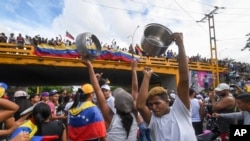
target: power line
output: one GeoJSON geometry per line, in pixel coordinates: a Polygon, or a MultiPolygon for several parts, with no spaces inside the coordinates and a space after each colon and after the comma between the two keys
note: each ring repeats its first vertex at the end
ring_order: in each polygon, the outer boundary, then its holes
{"type": "Polygon", "coordinates": [[[222,42],[222,41],[235,40],[245,39],[247,37],[233,37],[235,38],[231,38],[217,39],[216,41],[222,42]]]}
{"type": "MultiPolygon", "coordinates": [[[[85,2],[90,4],[95,5],[102,7],[113,9],[117,10],[126,11],[127,13],[127,11],[136,13],[143,14],[143,12],[134,10],[127,9],[123,8],[119,8],[111,6],[103,5],[104,4],[94,3],[86,0],[82,0],[85,2]]],[[[159,18],[169,20],[170,18],[169,18],[161,17],[156,15],[148,14],[148,16],[156,17],[159,18]]],[[[173,18],[171,18],[171,19],[175,19],[173,18]]]]}
{"type": "Polygon", "coordinates": [[[215,7],[212,5],[207,3],[194,0],[191,2],[195,2],[209,7],[215,7]]]}
{"type": "Polygon", "coordinates": [[[194,23],[196,20],[188,13],[190,12],[188,12],[175,0],[173,1],[187,14],[192,20],[193,18],[194,23]]]}
{"type": "Polygon", "coordinates": [[[214,8],[216,9],[212,10],[209,14],[206,14],[204,18],[203,18],[199,21],[196,22],[204,22],[204,20],[208,18],[210,16],[217,13],[215,12],[220,9],[224,9],[224,7],[220,7],[216,6],[214,8]]]}
{"type": "Polygon", "coordinates": [[[237,8],[231,7],[227,7],[227,9],[238,10],[249,10],[250,8],[250,7],[248,8],[237,8]]]}
{"type": "MultiPolygon", "coordinates": [[[[195,19],[190,13],[197,13],[202,14],[198,12],[188,11],[181,6],[176,0],[173,1],[177,4],[177,6],[181,8],[181,10],[167,7],[159,6],[160,5],[150,4],[151,7],[152,6],[157,8],[161,8],[167,10],[171,10],[179,12],[183,11],[189,16],[191,20],[184,19],[182,18],[181,20],[184,22],[190,21],[191,22],[195,21],[198,22],[195,19]]],[[[129,9],[124,8],[120,8],[112,6],[102,4],[98,3],[95,3],[91,1],[83,0],[84,2],[101,7],[113,9],[127,12],[131,12],[141,14],[143,14],[143,12],[129,9]]],[[[147,15],[149,16],[159,18],[167,20],[171,19],[178,19],[176,18],[172,17],[170,18],[162,17],[157,15],[149,14],[147,15]]],[[[139,2],[134,0],[131,0],[132,2],[147,6],[149,5],[148,3],[139,2]]],[[[197,25],[206,32],[207,32],[207,30],[199,24],[195,24],[197,25]]],[[[233,23],[240,22],[244,22],[248,23],[248,21],[230,21],[230,23],[235,22],[233,23]]],[[[223,22],[227,23],[229,21],[218,21],[217,22],[221,23],[223,22]]],[[[220,7],[221,9],[225,9],[224,7],[220,7]]],[[[233,14],[229,14],[227,15],[231,15],[233,14]]],[[[180,20],[180,19],[179,17],[178,20],[180,20]]],[[[223,14],[225,14],[224,12],[223,14]]]]}
{"type": "MultiPolygon", "coordinates": [[[[188,13],[190,12],[188,12],[175,0],[174,1],[187,15],[195,22],[197,21],[188,13]]],[[[206,32],[207,32],[201,25],[197,24],[198,26],[206,32]]]]}

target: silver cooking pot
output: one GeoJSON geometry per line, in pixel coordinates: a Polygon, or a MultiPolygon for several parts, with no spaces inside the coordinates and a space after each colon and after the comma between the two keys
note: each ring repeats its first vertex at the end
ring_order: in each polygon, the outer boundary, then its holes
{"type": "Polygon", "coordinates": [[[142,48],[148,55],[153,56],[159,56],[163,54],[167,49],[172,42],[173,41],[169,38],[172,33],[172,31],[166,27],[160,24],[154,23],[152,23],[147,25],[146,24],[143,36],[141,40],[141,46],[142,48]]]}
{"type": "Polygon", "coordinates": [[[87,57],[91,60],[93,60],[101,54],[101,52],[102,48],[100,43],[98,39],[95,35],[88,32],[84,32],[86,33],[79,34],[76,38],[76,46],[78,51],[81,55],[82,56],[89,56],[87,57]]]}

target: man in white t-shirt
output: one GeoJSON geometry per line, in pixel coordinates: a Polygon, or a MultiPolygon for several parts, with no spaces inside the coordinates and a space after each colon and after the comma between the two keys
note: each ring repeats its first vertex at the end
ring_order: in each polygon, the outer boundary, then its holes
{"type": "Polygon", "coordinates": [[[177,61],[179,65],[179,83],[177,89],[177,93],[175,101],[171,108],[169,105],[170,100],[166,89],[163,87],[154,87],[148,92],[150,80],[153,70],[147,67],[143,70],[144,76],[139,93],[137,101],[137,108],[146,123],[152,132],[152,137],[154,141],[197,141],[194,130],[192,126],[191,117],[191,104],[189,96],[189,79],[188,62],[187,62],[185,50],[183,42],[183,37],[182,33],[173,33],[169,39],[175,41],[175,42],[179,49],[179,53],[177,61]],[[147,100],[149,107],[145,104],[147,100]]]}
{"type": "Polygon", "coordinates": [[[101,86],[101,89],[103,93],[105,98],[108,105],[115,114],[116,112],[116,110],[114,104],[115,99],[112,95],[111,93],[111,89],[109,85],[107,84],[105,84],[101,86]]]}

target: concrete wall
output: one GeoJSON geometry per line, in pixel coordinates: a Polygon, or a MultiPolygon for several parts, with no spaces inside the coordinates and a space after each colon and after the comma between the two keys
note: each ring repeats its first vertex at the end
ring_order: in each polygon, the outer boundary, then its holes
{"type": "Polygon", "coordinates": [[[169,90],[175,90],[176,92],[177,87],[176,83],[176,79],[175,75],[165,75],[161,77],[161,85],[169,90]]]}

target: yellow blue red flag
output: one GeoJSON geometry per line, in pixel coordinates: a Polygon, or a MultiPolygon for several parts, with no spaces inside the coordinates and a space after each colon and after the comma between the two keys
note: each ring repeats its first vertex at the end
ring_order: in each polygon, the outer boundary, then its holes
{"type": "Polygon", "coordinates": [[[106,132],[105,123],[102,115],[98,107],[91,102],[84,102],[80,107],[76,108],[70,109],[69,120],[68,131],[69,139],[72,140],[80,140],[78,139],[84,140],[93,139],[102,137],[106,136],[106,132]]]}
{"type": "Polygon", "coordinates": [[[27,121],[16,129],[11,135],[10,138],[11,139],[13,138],[22,132],[30,133],[29,134],[29,136],[31,140],[29,141],[52,141],[59,138],[57,135],[47,136],[34,136],[37,131],[37,127],[32,120],[29,120],[27,121]]]}

